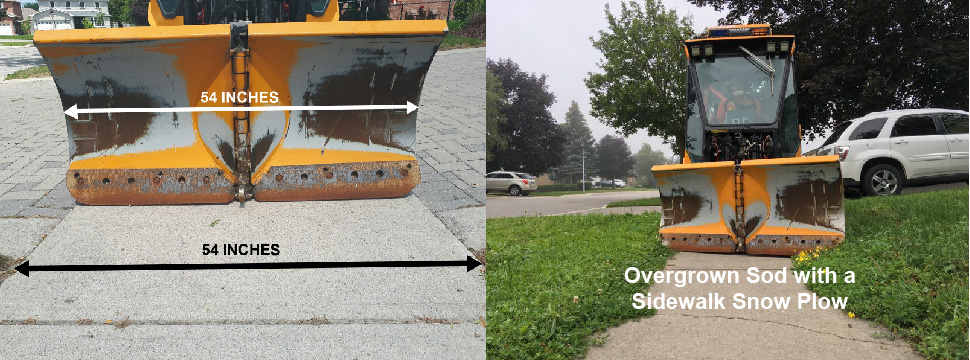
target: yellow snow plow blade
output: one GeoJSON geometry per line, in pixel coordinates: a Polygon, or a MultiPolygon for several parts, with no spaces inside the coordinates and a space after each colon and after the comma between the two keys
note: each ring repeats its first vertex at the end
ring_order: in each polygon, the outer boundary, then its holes
{"type": "Polygon", "coordinates": [[[653,171],[659,185],[663,211],[659,236],[666,246],[679,251],[721,252],[741,252],[755,254],[791,255],[803,250],[833,246],[844,240],[844,214],[842,180],[837,156],[821,157],[799,157],[690,164],[654,166],[653,171]]]}
{"type": "Polygon", "coordinates": [[[392,105],[419,104],[424,77],[447,30],[445,21],[399,21],[337,22],[337,1],[301,2],[308,13],[274,11],[274,16],[307,19],[299,22],[263,23],[235,22],[210,25],[182,25],[195,21],[207,23],[201,12],[198,19],[176,16],[183,5],[161,12],[156,0],[150,1],[150,27],[38,31],[33,41],[51,69],[64,109],[154,108],[159,112],[146,113],[117,112],[66,116],[70,148],[67,187],[78,202],[97,205],[219,203],[248,198],[273,201],[344,199],[404,196],[421,181],[414,150],[417,111],[391,110],[319,111],[258,111],[244,107],[347,105],[392,105]],[[240,107],[240,111],[167,112],[172,107],[240,107]]]}

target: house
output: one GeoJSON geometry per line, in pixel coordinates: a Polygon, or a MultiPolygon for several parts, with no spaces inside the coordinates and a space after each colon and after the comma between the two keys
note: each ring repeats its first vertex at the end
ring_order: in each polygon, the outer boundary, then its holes
{"type": "Polygon", "coordinates": [[[83,29],[83,20],[87,19],[92,22],[95,28],[106,28],[112,26],[111,19],[107,9],[108,4],[107,0],[90,1],[64,0],[38,0],[39,10],[33,17],[34,27],[37,30],[83,29]]]}
{"type": "Polygon", "coordinates": [[[0,35],[15,35],[19,34],[20,28],[20,24],[23,20],[23,17],[21,5],[19,1],[0,1],[0,8],[6,9],[6,15],[2,18],[0,18],[0,35]]]}

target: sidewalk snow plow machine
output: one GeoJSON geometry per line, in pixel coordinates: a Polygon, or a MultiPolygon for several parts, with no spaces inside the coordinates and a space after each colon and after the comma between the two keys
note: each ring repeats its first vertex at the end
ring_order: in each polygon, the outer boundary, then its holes
{"type": "Polygon", "coordinates": [[[797,116],[793,65],[794,35],[773,35],[769,24],[710,27],[703,38],[688,40],[684,44],[688,63],[687,118],[684,152],[681,164],[653,166],[652,171],[658,182],[662,204],[660,239],[666,246],[679,251],[789,255],[819,247],[831,247],[844,240],[843,186],[838,156],[800,156],[800,129],[797,116]]]}
{"type": "Polygon", "coordinates": [[[95,205],[123,205],[225,203],[235,200],[284,201],[397,197],[408,194],[421,180],[414,150],[417,112],[413,112],[433,57],[448,30],[444,20],[339,21],[338,0],[149,0],[148,26],[138,27],[38,31],[33,40],[52,73],[66,115],[70,160],[66,178],[68,190],[79,203],[95,205]]]}

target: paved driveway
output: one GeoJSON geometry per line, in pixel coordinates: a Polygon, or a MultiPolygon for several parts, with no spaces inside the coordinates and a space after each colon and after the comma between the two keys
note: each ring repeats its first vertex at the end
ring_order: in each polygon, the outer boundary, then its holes
{"type": "MultiPolygon", "coordinates": [[[[482,177],[484,168],[484,125],[484,48],[439,53],[427,75],[419,115],[418,137],[423,179],[414,192],[402,198],[369,200],[168,206],[77,206],[63,185],[67,153],[64,119],[52,80],[0,81],[0,103],[14,105],[0,113],[0,240],[0,255],[29,258],[32,265],[59,264],[114,264],[410,260],[460,260],[484,245],[484,212],[477,186],[461,179],[482,177]],[[279,244],[279,256],[248,256],[202,255],[202,244],[279,244]]],[[[485,328],[480,322],[484,316],[485,294],[483,272],[452,268],[165,271],[72,273],[50,272],[11,276],[0,287],[0,355],[13,358],[79,358],[112,351],[136,358],[284,357],[289,358],[485,358],[485,328]]]]}
{"type": "MultiPolygon", "coordinates": [[[[43,59],[35,47],[31,46],[0,46],[0,82],[9,74],[22,69],[45,64],[43,59]]],[[[0,40],[5,42],[15,40],[0,40]]]]}

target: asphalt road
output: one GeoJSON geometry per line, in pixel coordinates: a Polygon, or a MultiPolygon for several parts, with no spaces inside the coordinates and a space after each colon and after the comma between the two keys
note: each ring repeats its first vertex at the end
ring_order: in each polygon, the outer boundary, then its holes
{"type": "Polygon", "coordinates": [[[645,198],[659,197],[659,191],[618,191],[606,193],[592,193],[576,195],[567,195],[558,197],[538,196],[516,197],[502,195],[486,198],[486,218],[525,216],[560,215],[585,212],[588,210],[599,209],[612,202],[626,200],[645,198]]]}

